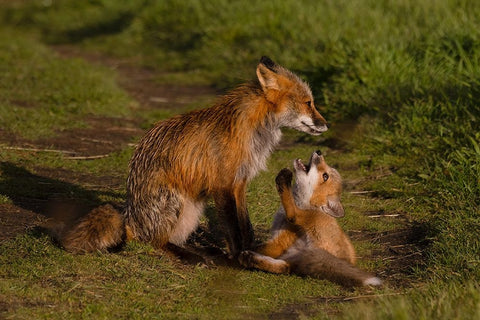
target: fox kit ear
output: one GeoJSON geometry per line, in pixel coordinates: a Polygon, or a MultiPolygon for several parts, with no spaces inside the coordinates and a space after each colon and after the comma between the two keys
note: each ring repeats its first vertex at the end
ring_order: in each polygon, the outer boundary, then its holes
{"type": "Polygon", "coordinates": [[[273,90],[279,90],[278,76],[277,73],[272,70],[274,66],[274,62],[267,58],[268,60],[267,62],[263,61],[264,57],[262,59],[258,65],[256,71],[257,76],[260,83],[264,91],[273,90]]]}
{"type": "Polygon", "coordinates": [[[331,196],[327,197],[327,204],[322,206],[321,207],[325,213],[334,217],[337,218],[343,217],[345,215],[343,206],[342,205],[339,198],[337,197],[329,197],[331,196]]]}

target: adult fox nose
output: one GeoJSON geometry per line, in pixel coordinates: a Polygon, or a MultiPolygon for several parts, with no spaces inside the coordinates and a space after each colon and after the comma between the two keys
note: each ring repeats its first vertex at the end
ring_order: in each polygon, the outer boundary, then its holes
{"type": "Polygon", "coordinates": [[[318,116],[313,118],[314,125],[319,126],[317,127],[324,126],[328,129],[330,125],[322,115],[318,114],[318,116]]]}

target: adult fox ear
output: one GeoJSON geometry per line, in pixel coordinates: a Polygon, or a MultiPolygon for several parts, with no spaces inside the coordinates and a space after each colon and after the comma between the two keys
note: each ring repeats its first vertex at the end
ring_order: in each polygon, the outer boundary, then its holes
{"type": "Polygon", "coordinates": [[[268,57],[266,56],[262,56],[260,60],[260,63],[267,67],[269,69],[274,72],[276,72],[275,67],[276,67],[276,63],[268,57]]]}
{"type": "Polygon", "coordinates": [[[259,81],[264,91],[273,90],[279,90],[278,75],[274,70],[276,65],[269,57],[263,56],[260,60],[260,62],[257,67],[256,72],[259,81]]]}
{"type": "Polygon", "coordinates": [[[321,207],[321,208],[325,213],[334,217],[337,218],[343,217],[345,214],[343,206],[340,201],[341,200],[337,197],[328,196],[327,199],[327,204],[322,206],[321,207]]]}

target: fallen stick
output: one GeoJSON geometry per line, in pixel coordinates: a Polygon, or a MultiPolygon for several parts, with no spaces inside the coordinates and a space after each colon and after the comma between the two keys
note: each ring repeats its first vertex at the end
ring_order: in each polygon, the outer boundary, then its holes
{"type": "Polygon", "coordinates": [[[396,217],[401,215],[399,214],[385,214],[383,215],[371,215],[367,217],[372,218],[388,217],[396,217]]]}
{"type": "Polygon", "coordinates": [[[368,295],[356,296],[348,297],[344,298],[344,301],[346,301],[358,299],[372,298],[376,298],[388,296],[393,296],[402,295],[405,293],[401,293],[401,292],[399,293],[392,293],[378,294],[368,295]]]}
{"type": "Polygon", "coordinates": [[[103,155],[85,156],[73,156],[65,157],[66,160],[88,160],[99,159],[104,158],[109,156],[109,154],[103,154],[103,155]]]}
{"type": "Polygon", "coordinates": [[[374,191],[352,191],[349,193],[354,194],[366,194],[376,192],[374,191]]]}
{"type": "Polygon", "coordinates": [[[75,154],[75,152],[71,151],[64,150],[46,149],[33,148],[15,147],[2,146],[1,148],[7,150],[29,151],[36,152],[50,152],[54,153],[71,154],[75,154]]]}
{"type": "MultiPolygon", "coordinates": [[[[17,147],[13,147],[3,146],[0,148],[7,150],[29,151],[32,152],[45,152],[58,153],[67,155],[70,154],[72,155],[76,153],[76,152],[64,150],[48,149],[33,148],[17,147]]],[[[90,160],[104,158],[109,156],[109,154],[102,154],[104,155],[84,156],[69,156],[65,157],[65,159],[70,160],[90,160]]]]}

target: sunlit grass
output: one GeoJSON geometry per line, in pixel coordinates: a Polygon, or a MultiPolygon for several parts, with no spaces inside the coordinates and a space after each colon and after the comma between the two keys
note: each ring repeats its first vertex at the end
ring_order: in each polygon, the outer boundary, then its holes
{"type": "Polygon", "coordinates": [[[86,62],[79,59],[64,59],[57,56],[48,48],[12,30],[2,30],[0,34],[0,58],[2,77],[0,81],[0,128],[12,132],[22,137],[31,139],[53,135],[55,131],[59,131],[69,128],[86,126],[82,117],[91,114],[110,116],[126,116],[130,111],[128,107],[129,100],[124,92],[119,89],[115,82],[114,75],[105,68],[87,66],[86,62]]]}

